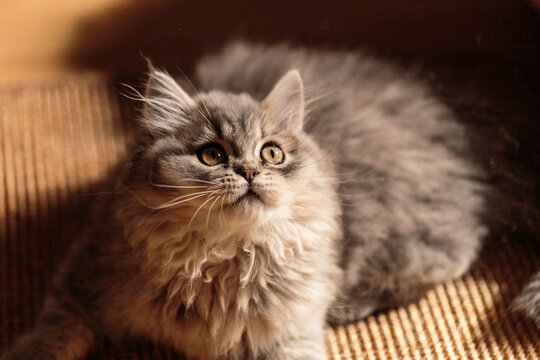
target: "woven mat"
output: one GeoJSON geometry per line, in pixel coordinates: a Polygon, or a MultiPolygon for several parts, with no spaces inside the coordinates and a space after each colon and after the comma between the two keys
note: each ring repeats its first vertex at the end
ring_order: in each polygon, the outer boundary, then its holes
{"type": "MultiPolygon", "coordinates": [[[[129,142],[129,116],[116,91],[106,80],[98,77],[87,77],[36,87],[5,87],[0,89],[0,353],[10,346],[17,337],[31,329],[40,310],[47,287],[68,246],[85,220],[84,214],[90,204],[101,195],[98,191],[111,191],[102,185],[103,180],[124,156],[129,142]]],[[[488,246],[481,261],[465,276],[459,280],[442,284],[426,294],[421,300],[408,306],[377,314],[355,324],[329,329],[327,333],[327,355],[332,359],[540,359],[540,335],[532,323],[507,310],[521,287],[540,265],[540,247],[535,239],[501,239],[496,245],[488,246]]],[[[102,344],[91,354],[91,359],[166,359],[179,358],[173,352],[142,341],[131,341],[124,344],[102,344]]]]}

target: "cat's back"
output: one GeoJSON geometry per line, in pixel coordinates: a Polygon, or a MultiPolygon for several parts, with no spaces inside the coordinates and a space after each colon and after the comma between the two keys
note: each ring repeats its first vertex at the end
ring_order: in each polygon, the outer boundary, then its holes
{"type": "Polygon", "coordinates": [[[335,145],[351,138],[355,148],[360,142],[369,147],[370,154],[388,151],[394,152],[401,147],[410,147],[410,143],[438,143],[459,153],[467,152],[463,128],[457,124],[451,111],[433,95],[426,83],[420,80],[415,71],[404,69],[392,63],[369,56],[360,51],[350,52],[315,50],[281,44],[272,46],[235,42],[225,47],[220,53],[202,59],[197,68],[197,78],[203,91],[218,90],[236,93],[247,93],[260,101],[267,95],[277,80],[290,69],[299,69],[305,86],[306,108],[305,131],[312,135],[323,149],[346,157],[350,151],[345,144],[335,145]]]}
{"type": "Polygon", "coordinates": [[[279,78],[289,70],[295,68],[300,70],[302,78],[309,94],[309,89],[315,86],[337,87],[351,89],[359,87],[357,81],[361,79],[364,87],[383,87],[387,84],[396,80],[396,75],[392,66],[373,59],[359,52],[335,52],[294,47],[285,44],[271,45],[252,44],[243,42],[233,42],[224,48],[221,52],[204,58],[197,66],[197,77],[203,90],[210,90],[214,89],[238,93],[246,92],[261,101],[268,93],[279,78]]]}

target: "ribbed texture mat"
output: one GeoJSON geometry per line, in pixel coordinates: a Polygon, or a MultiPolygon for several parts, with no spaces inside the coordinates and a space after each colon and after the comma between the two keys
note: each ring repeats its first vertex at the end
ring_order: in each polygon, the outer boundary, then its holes
{"type": "MultiPolygon", "coordinates": [[[[0,352],[5,351],[19,335],[31,329],[40,310],[46,289],[69,244],[86,221],[85,211],[103,192],[112,191],[101,183],[124,156],[129,139],[127,109],[121,105],[114,89],[103,78],[79,78],[61,83],[37,87],[0,88],[0,352]]],[[[483,260],[461,279],[438,286],[419,301],[406,307],[380,313],[356,324],[329,329],[327,340],[327,353],[330,359],[540,359],[540,335],[532,323],[509,311],[510,304],[528,278],[540,267],[540,247],[535,239],[503,239],[484,251],[483,260]]],[[[174,353],[145,342],[133,342],[124,344],[102,344],[90,357],[94,359],[166,359],[179,358],[174,353]]]]}

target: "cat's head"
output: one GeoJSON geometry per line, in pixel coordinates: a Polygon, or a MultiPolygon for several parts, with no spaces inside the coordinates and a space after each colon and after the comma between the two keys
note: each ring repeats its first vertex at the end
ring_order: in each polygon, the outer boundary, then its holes
{"type": "Polygon", "coordinates": [[[151,68],[146,93],[139,99],[145,102],[140,122],[144,139],[124,181],[127,187],[137,199],[147,207],[178,218],[194,227],[209,226],[223,226],[222,222],[244,224],[263,223],[280,218],[299,216],[306,213],[305,207],[317,206],[317,198],[332,190],[331,175],[325,155],[303,130],[305,107],[303,83],[299,71],[291,70],[280,79],[264,100],[259,102],[246,94],[234,94],[215,91],[190,96],[169,74],[151,68]]]}

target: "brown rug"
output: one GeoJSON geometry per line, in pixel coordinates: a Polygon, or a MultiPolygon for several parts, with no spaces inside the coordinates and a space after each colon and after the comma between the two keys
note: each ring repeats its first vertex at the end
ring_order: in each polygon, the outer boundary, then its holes
{"type": "MultiPolygon", "coordinates": [[[[66,250],[84,223],[88,206],[110,189],[105,186],[103,181],[123,157],[129,142],[130,115],[117,95],[117,90],[101,77],[83,77],[52,84],[30,87],[0,87],[0,354],[23,333],[31,329],[40,310],[47,287],[66,250]]],[[[540,246],[535,238],[519,239],[504,238],[487,248],[481,261],[463,278],[437,286],[419,301],[408,306],[377,314],[355,324],[329,329],[327,333],[327,355],[331,359],[540,359],[540,334],[531,322],[508,310],[511,302],[525,282],[540,266],[540,246]]],[[[166,359],[179,358],[173,352],[142,341],[130,341],[123,344],[103,344],[89,357],[93,359],[166,359]]]]}

